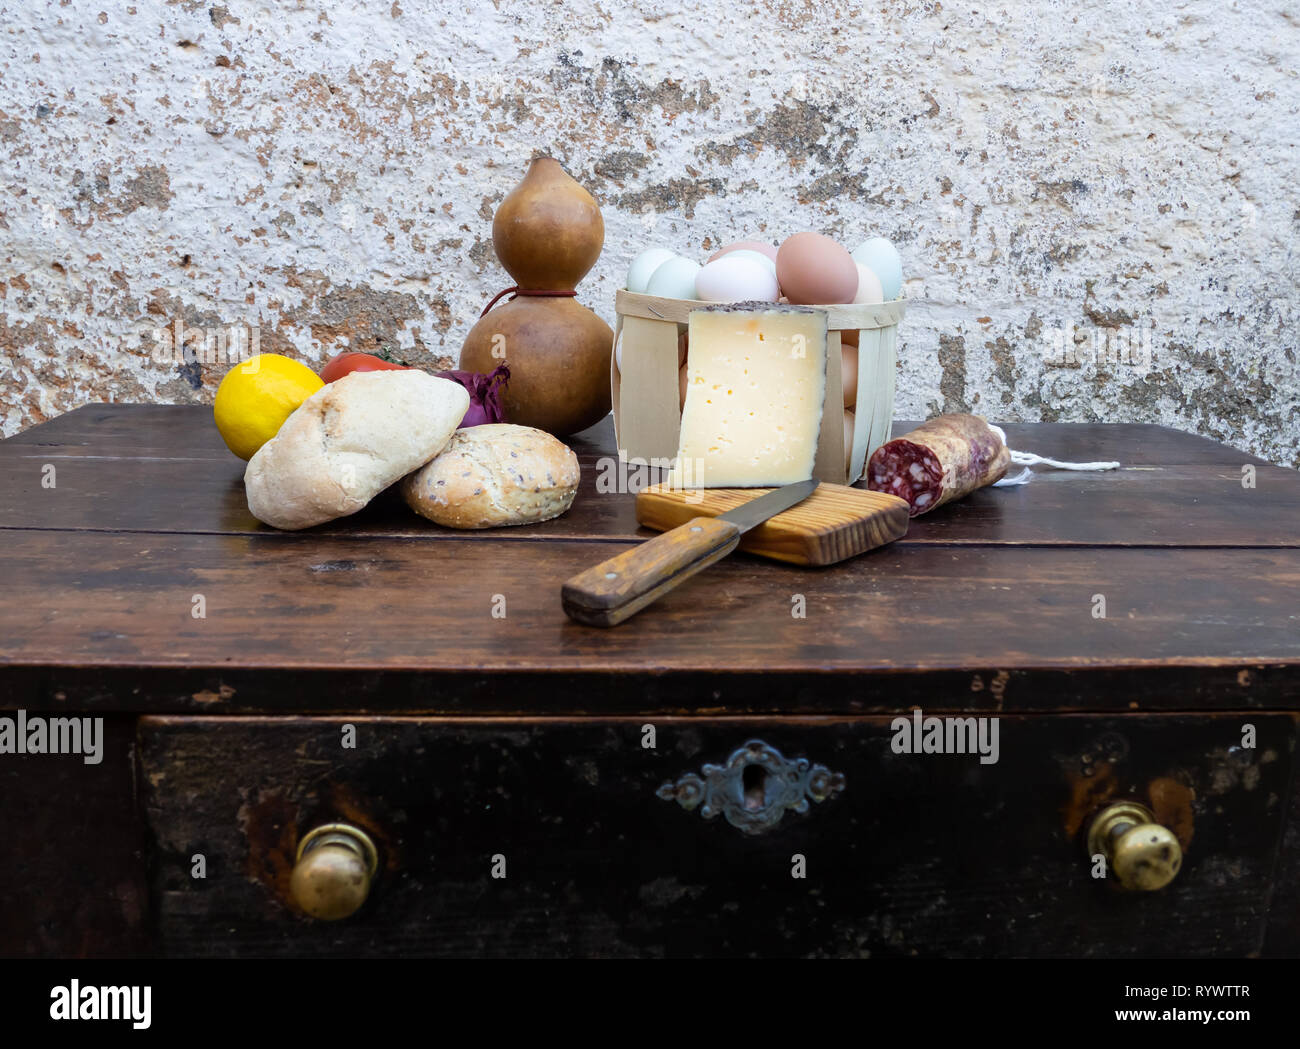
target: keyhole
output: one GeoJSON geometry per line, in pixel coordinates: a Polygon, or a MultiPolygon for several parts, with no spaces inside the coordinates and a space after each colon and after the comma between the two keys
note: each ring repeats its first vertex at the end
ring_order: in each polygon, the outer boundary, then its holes
{"type": "Polygon", "coordinates": [[[752,811],[763,809],[766,805],[766,793],[765,786],[767,778],[767,772],[761,765],[751,764],[743,768],[742,779],[742,787],[743,801],[745,809],[752,811]]]}

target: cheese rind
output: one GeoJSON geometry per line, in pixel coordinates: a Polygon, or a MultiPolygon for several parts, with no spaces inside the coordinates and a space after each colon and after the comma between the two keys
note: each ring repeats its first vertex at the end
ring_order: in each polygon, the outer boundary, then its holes
{"type": "Polygon", "coordinates": [[[682,415],[677,462],[665,482],[672,487],[772,487],[812,478],[825,401],[827,348],[827,313],[801,306],[748,303],[712,307],[690,312],[687,393],[682,415]]]}

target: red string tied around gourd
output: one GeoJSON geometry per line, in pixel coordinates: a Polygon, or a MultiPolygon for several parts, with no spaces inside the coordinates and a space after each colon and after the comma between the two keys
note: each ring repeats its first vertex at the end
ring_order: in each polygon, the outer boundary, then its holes
{"type": "Polygon", "coordinates": [[[552,290],[522,289],[516,286],[502,290],[487,304],[480,315],[480,319],[488,313],[505,295],[533,297],[575,297],[577,291],[573,289],[565,290],[552,290]]]}

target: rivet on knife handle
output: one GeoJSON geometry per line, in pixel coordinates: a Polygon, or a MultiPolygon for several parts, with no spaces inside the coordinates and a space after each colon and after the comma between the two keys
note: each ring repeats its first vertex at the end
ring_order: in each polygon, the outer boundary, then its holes
{"type": "Polygon", "coordinates": [[[579,623],[594,626],[612,626],[622,622],[697,572],[727,555],[738,546],[741,530],[734,523],[718,518],[698,517],[672,530],[645,542],[571,578],[562,587],[562,604],[567,615],[579,623]]]}

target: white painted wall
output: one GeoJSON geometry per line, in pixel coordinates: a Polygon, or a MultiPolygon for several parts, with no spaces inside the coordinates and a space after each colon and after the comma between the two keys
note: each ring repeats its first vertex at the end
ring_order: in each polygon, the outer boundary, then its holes
{"type": "Polygon", "coordinates": [[[399,345],[416,361],[449,363],[485,300],[509,282],[491,256],[490,215],[537,149],[550,151],[603,202],[606,252],[579,295],[609,321],[627,259],[651,242],[702,255],[724,240],[818,229],[852,243],[877,232],[893,238],[904,254],[913,307],[904,325],[898,413],[902,418],[967,407],[999,420],[1152,421],[1202,433],[1291,465],[1300,465],[1298,238],[1300,231],[1300,9],[1294,2],[851,4],[788,0],[749,4],[559,0],[237,3],[0,0],[0,432],[7,434],[91,400],[208,401],[225,367],[153,362],[156,330],[258,325],[262,347],[318,361],[345,346],[399,345]],[[1108,334],[1136,343],[1136,361],[1089,361],[1108,334]],[[1065,336],[1083,358],[1059,364],[1065,336]]]}

